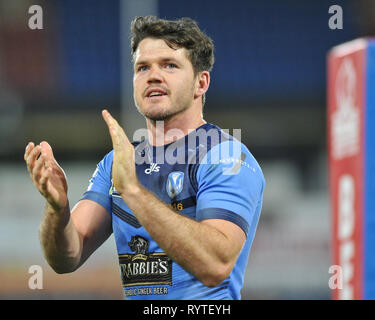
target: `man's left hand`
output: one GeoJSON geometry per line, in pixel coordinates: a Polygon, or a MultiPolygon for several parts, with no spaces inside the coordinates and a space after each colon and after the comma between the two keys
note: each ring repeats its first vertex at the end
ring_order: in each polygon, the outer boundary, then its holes
{"type": "Polygon", "coordinates": [[[136,174],[134,152],[134,146],[130,142],[123,129],[107,110],[103,110],[102,115],[108,127],[112,142],[114,151],[112,171],[112,177],[114,186],[117,191],[122,196],[126,195],[135,191],[139,188],[139,183],[136,174]]]}

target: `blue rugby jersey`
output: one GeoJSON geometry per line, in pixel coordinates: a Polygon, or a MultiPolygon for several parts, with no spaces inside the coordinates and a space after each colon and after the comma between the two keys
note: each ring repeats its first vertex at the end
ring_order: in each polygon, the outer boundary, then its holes
{"type": "Polygon", "coordinates": [[[168,204],[179,214],[201,221],[207,219],[224,219],[238,225],[246,235],[246,241],[230,275],[221,284],[212,288],[208,287],[173,261],[168,256],[149,235],[114,188],[112,182],[112,173],[113,151],[109,152],[98,165],[82,198],[95,201],[104,207],[112,217],[112,226],[117,248],[123,288],[127,299],[167,299],[171,300],[184,299],[239,299],[250,250],[255,234],[261,210],[265,180],[260,167],[246,146],[213,124],[206,123],[175,142],[164,146],[151,146],[147,140],[135,143],[136,173],[141,184],[156,195],[160,200],[168,204]]]}

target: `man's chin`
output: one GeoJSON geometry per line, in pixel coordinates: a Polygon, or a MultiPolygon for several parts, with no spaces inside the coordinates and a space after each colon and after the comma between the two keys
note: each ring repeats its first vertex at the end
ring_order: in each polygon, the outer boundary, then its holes
{"type": "Polygon", "coordinates": [[[144,116],[148,119],[152,121],[164,121],[170,118],[173,115],[167,114],[144,114],[144,116]]]}
{"type": "Polygon", "coordinates": [[[171,118],[187,109],[188,108],[182,108],[175,110],[177,109],[170,108],[173,110],[168,110],[168,108],[159,108],[157,111],[157,108],[150,109],[145,111],[138,108],[138,111],[146,118],[152,121],[163,121],[171,119],[171,118]]]}
{"type": "Polygon", "coordinates": [[[163,121],[167,120],[171,118],[175,115],[181,112],[181,111],[174,112],[166,111],[156,111],[156,109],[153,113],[152,111],[142,113],[143,115],[143,116],[152,121],[163,121]]]}

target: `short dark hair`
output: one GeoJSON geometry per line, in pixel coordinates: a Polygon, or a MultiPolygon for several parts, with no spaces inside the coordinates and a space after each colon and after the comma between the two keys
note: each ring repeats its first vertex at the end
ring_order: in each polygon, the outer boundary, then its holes
{"type": "Polygon", "coordinates": [[[197,23],[193,19],[185,17],[177,20],[167,20],[158,18],[155,16],[146,16],[142,17],[136,17],[131,24],[131,48],[133,58],[139,44],[142,40],[149,37],[153,38],[162,39],[172,48],[174,49],[182,47],[188,50],[188,57],[192,64],[195,76],[199,71],[211,71],[214,63],[214,45],[212,39],[200,30],[197,23]]]}

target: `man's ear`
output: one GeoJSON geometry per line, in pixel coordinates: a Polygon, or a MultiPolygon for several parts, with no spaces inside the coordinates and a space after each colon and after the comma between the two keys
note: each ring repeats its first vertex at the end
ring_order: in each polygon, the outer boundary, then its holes
{"type": "Polygon", "coordinates": [[[210,73],[207,71],[202,71],[198,73],[197,76],[196,88],[194,96],[195,99],[201,97],[205,94],[209,87],[210,81],[210,73]]]}

